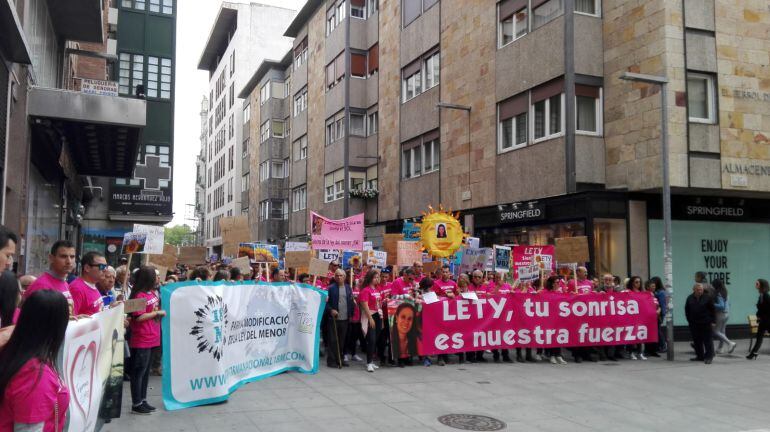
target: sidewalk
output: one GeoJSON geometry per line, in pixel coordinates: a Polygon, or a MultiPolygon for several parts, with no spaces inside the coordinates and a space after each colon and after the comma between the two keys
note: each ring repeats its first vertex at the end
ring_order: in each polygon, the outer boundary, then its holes
{"type": "Polygon", "coordinates": [[[342,370],[321,367],[317,375],[288,373],[244,386],[233,394],[227,403],[170,412],[162,408],[159,377],[150,378],[150,403],[160,408],[157,413],[147,416],[130,414],[130,391],[126,382],[122,417],[105,426],[105,432],[194,431],[206,432],[247,431],[430,431],[457,431],[438,422],[436,418],[449,414],[473,414],[489,416],[505,422],[510,431],[588,431],[593,430],[652,431],[727,431],[770,430],[770,352],[765,348],[757,361],[744,360],[749,340],[742,340],[732,355],[719,355],[712,365],[688,361],[692,354],[688,343],[677,343],[677,360],[673,363],[658,358],[642,361],[598,362],[556,366],[548,364],[500,364],[488,363],[423,367],[381,368],[374,373],[366,373],[364,363],[354,363],[342,370]]]}

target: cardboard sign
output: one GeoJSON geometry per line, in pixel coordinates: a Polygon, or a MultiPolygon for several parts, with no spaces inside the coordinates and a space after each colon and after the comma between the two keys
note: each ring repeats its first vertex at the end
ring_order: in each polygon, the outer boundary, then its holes
{"type": "Polygon", "coordinates": [[[131,313],[145,310],[146,308],[147,298],[137,298],[135,299],[129,299],[124,302],[124,313],[129,314],[131,313]]]}
{"type": "Polygon", "coordinates": [[[442,267],[442,262],[440,261],[429,261],[431,262],[427,262],[423,263],[423,272],[426,274],[433,273],[441,269],[442,267]]]}
{"type": "Polygon", "coordinates": [[[148,260],[149,264],[153,265],[157,267],[162,267],[173,268],[176,266],[178,259],[177,247],[166,243],[163,247],[163,254],[153,254],[149,255],[148,260]]]}
{"type": "Polygon", "coordinates": [[[318,253],[318,258],[328,263],[334,261],[339,261],[340,255],[340,251],[334,250],[319,250],[318,253]]]}
{"type": "Polygon", "coordinates": [[[494,261],[495,259],[494,268],[495,272],[502,273],[509,273],[511,266],[511,248],[509,247],[494,245],[494,261]]]}
{"type": "Polygon", "coordinates": [[[466,240],[466,244],[468,248],[473,249],[478,249],[480,246],[480,239],[475,237],[468,237],[466,240]]]}
{"type": "Polygon", "coordinates": [[[586,236],[579,237],[557,238],[555,240],[555,255],[556,261],[567,263],[585,263],[590,261],[590,258],[588,244],[588,240],[586,236]]]}
{"type": "Polygon", "coordinates": [[[369,251],[373,250],[373,242],[369,241],[365,241],[364,243],[363,241],[363,250],[365,251],[369,251]]]}
{"type": "Polygon", "coordinates": [[[244,257],[240,257],[232,260],[230,264],[233,268],[238,268],[245,277],[251,276],[251,265],[249,257],[245,256],[244,257]]]}
{"type": "Polygon", "coordinates": [[[252,263],[279,263],[279,249],[277,245],[262,243],[240,243],[238,253],[238,257],[247,256],[249,257],[252,263]]]}
{"type": "Polygon", "coordinates": [[[153,254],[160,254],[164,253],[164,244],[165,228],[161,226],[138,224],[133,224],[133,233],[143,233],[147,234],[146,242],[144,249],[144,253],[153,254]]]}
{"type": "Polygon", "coordinates": [[[388,253],[383,251],[378,251],[370,251],[369,255],[367,259],[367,264],[372,267],[378,269],[382,269],[386,267],[387,263],[388,253]]]}
{"type": "Polygon", "coordinates": [[[402,234],[384,234],[383,239],[383,249],[387,254],[387,265],[396,265],[397,261],[397,243],[403,240],[404,238],[402,234]]]}
{"type": "Polygon", "coordinates": [[[308,270],[308,274],[312,276],[326,277],[329,271],[329,262],[319,259],[315,258],[311,258],[308,270]]]}
{"type": "Polygon", "coordinates": [[[313,254],[313,252],[309,250],[304,251],[287,251],[285,254],[285,268],[293,268],[308,267],[313,254]]]}
{"type": "Polygon", "coordinates": [[[397,265],[400,267],[411,267],[416,262],[422,262],[422,253],[419,248],[419,243],[411,241],[397,241],[397,265]]]}
{"type": "Polygon", "coordinates": [[[293,252],[310,250],[310,246],[308,243],[304,242],[286,242],[285,245],[285,252],[293,252]]]}
{"type": "Polygon", "coordinates": [[[222,248],[222,255],[229,257],[237,257],[240,243],[247,241],[251,238],[247,215],[240,215],[242,216],[224,217],[219,219],[219,225],[223,243],[222,248]]]}
{"type": "Polygon", "coordinates": [[[186,247],[180,247],[178,260],[180,264],[195,265],[202,264],[206,262],[207,248],[202,246],[188,246],[186,247]]]}
{"type": "Polygon", "coordinates": [[[144,253],[147,237],[147,233],[139,233],[129,232],[124,234],[122,247],[121,254],[144,253]]]}

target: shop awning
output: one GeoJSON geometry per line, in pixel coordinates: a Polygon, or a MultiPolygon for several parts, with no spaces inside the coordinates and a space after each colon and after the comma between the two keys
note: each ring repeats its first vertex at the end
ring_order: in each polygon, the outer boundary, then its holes
{"type": "Polygon", "coordinates": [[[102,19],[103,9],[103,0],[68,0],[64,1],[58,0],[48,0],[48,5],[50,16],[56,32],[58,36],[66,40],[101,43],[103,42],[104,32],[102,19]]]}
{"type": "Polygon", "coordinates": [[[36,148],[46,148],[58,155],[66,143],[77,174],[108,177],[131,177],[135,166],[142,131],[146,124],[146,101],[141,99],[96,95],[64,90],[39,87],[32,87],[28,95],[28,116],[33,132],[33,140],[45,141],[34,143],[36,148]]]}
{"type": "Polygon", "coordinates": [[[15,5],[12,0],[0,0],[0,29],[3,29],[0,39],[0,53],[3,57],[12,62],[24,64],[31,64],[30,50],[25,39],[22,27],[18,16],[16,12],[15,5]]]}

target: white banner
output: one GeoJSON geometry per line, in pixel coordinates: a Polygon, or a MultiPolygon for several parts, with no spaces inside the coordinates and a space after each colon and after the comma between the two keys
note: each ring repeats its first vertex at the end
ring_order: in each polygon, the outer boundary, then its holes
{"type": "Polygon", "coordinates": [[[166,285],[162,289],[162,304],[169,314],[162,320],[163,354],[163,398],[166,409],[173,410],[223,401],[241,385],[287,371],[298,371],[304,373],[316,373],[318,368],[320,322],[327,294],[308,285],[291,283],[269,283],[248,281],[239,284],[216,282],[186,282],[166,285]]]}
{"type": "Polygon", "coordinates": [[[124,333],[123,318],[123,304],[117,306],[89,317],[69,322],[62,351],[61,370],[66,385],[70,392],[69,419],[67,430],[71,432],[88,432],[96,430],[98,419],[119,417],[123,382],[124,333]]]}
{"type": "Polygon", "coordinates": [[[288,242],[288,240],[285,244],[285,252],[289,252],[304,251],[310,250],[310,245],[306,242],[288,242]]]}

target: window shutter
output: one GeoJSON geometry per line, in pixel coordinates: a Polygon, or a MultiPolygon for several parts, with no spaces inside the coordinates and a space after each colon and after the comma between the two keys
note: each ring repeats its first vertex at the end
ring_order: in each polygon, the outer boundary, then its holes
{"type": "Polygon", "coordinates": [[[582,96],[594,98],[599,98],[599,87],[589,86],[577,84],[575,86],[575,92],[576,96],[582,96]]]}
{"type": "Polygon", "coordinates": [[[362,54],[351,54],[351,75],[358,76],[366,76],[366,55],[362,54]]]}
{"type": "Polygon", "coordinates": [[[404,78],[408,77],[421,70],[422,60],[423,59],[418,59],[408,65],[403,69],[402,76],[404,78]]]}
{"type": "Polygon", "coordinates": [[[326,82],[327,86],[331,86],[334,83],[335,79],[334,67],[335,63],[333,60],[326,68],[326,82]]]}
{"type": "Polygon", "coordinates": [[[504,0],[499,3],[499,19],[502,20],[509,17],[521,9],[526,8],[527,4],[527,0],[504,0]]]}
{"type": "Polygon", "coordinates": [[[345,73],[345,56],[344,52],[337,56],[335,60],[335,68],[336,78],[340,78],[344,77],[345,73]]]}
{"type": "Polygon", "coordinates": [[[351,0],[351,5],[354,6],[361,7],[365,7],[365,0],[351,0]]]}
{"type": "Polygon", "coordinates": [[[368,61],[368,71],[370,74],[377,70],[378,70],[378,44],[374,44],[369,50],[368,61]]]}
{"type": "Polygon", "coordinates": [[[539,102],[546,99],[559,94],[563,92],[564,87],[563,76],[543,84],[537,87],[532,90],[532,103],[539,102]]]}
{"type": "Polygon", "coordinates": [[[499,104],[499,120],[506,120],[514,117],[520,114],[527,112],[528,108],[528,100],[527,93],[525,92],[512,97],[504,101],[499,104]]]}

